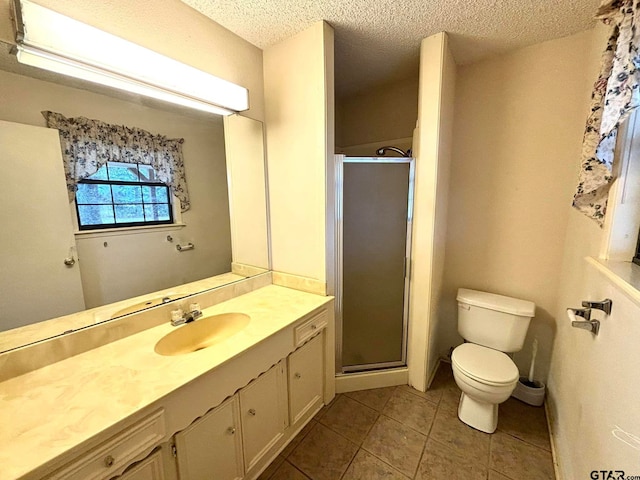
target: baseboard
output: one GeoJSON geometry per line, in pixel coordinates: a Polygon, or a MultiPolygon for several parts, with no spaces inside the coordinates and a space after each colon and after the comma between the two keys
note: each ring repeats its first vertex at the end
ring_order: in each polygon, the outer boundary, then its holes
{"type": "Polygon", "coordinates": [[[336,375],[336,393],[341,393],[400,385],[406,385],[408,382],[408,368],[404,367],[377,371],[354,373],[342,374],[336,375]]]}
{"type": "Polygon", "coordinates": [[[548,399],[545,399],[544,405],[550,442],[552,457],[553,466],[554,468],[555,480],[564,480],[559,463],[557,453],[556,442],[553,425],[554,419],[553,421],[549,406],[548,399]]]}

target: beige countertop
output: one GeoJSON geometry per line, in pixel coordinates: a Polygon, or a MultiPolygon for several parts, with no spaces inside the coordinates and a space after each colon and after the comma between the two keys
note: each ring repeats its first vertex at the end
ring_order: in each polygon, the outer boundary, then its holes
{"type": "Polygon", "coordinates": [[[211,347],[181,356],[162,356],[155,353],[154,346],[159,339],[176,328],[171,326],[168,320],[164,324],[0,383],[0,479],[16,479],[53,460],[126,418],[139,412],[170,393],[246,351],[316,309],[331,301],[331,297],[325,297],[271,285],[205,309],[204,315],[234,312],[244,313],[252,317],[249,325],[237,334],[211,347]]]}

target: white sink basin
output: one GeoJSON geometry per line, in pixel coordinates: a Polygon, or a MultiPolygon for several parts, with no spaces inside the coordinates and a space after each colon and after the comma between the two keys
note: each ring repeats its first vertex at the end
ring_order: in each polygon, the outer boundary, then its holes
{"type": "Polygon", "coordinates": [[[242,330],[250,323],[250,316],[240,313],[225,313],[202,318],[177,328],[159,340],[155,346],[155,352],[161,355],[168,356],[175,356],[193,352],[210,347],[228,338],[242,330]]]}

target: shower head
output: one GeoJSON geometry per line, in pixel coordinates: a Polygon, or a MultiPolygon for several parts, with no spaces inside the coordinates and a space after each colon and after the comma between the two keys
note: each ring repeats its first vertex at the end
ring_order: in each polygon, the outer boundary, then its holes
{"type": "Polygon", "coordinates": [[[403,157],[410,157],[411,155],[411,149],[406,152],[401,149],[397,147],[391,146],[384,146],[376,151],[376,155],[382,156],[384,155],[386,151],[390,150],[400,154],[403,157]]]}

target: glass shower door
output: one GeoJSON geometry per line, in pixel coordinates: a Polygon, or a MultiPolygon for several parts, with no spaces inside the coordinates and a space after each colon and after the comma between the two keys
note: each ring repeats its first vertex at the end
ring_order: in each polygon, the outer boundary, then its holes
{"type": "Polygon", "coordinates": [[[410,250],[410,236],[413,184],[413,158],[344,158],[342,164],[341,200],[342,218],[342,332],[341,364],[343,373],[406,365],[406,334],[408,294],[408,274],[407,269],[410,250]]]}

